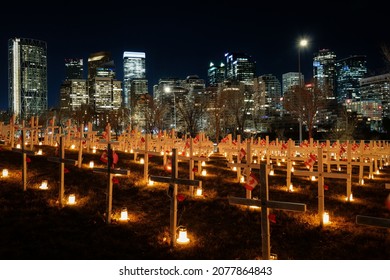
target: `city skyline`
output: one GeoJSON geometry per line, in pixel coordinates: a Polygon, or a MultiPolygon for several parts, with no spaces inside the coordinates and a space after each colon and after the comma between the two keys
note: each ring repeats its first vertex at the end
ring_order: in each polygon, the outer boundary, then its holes
{"type": "Polygon", "coordinates": [[[100,21],[93,17],[100,11],[96,6],[76,5],[78,11],[71,10],[67,13],[65,7],[58,6],[51,14],[41,10],[37,7],[22,7],[1,17],[2,24],[8,28],[1,35],[0,104],[0,109],[8,109],[8,67],[7,44],[10,38],[29,38],[47,41],[48,69],[49,108],[58,103],[60,86],[65,77],[65,58],[82,58],[84,62],[84,77],[87,77],[87,58],[92,53],[102,51],[111,52],[115,63],[118,79],[123,81],[123,53],[127,51],[146,53],[146,76],[149,86],[149,93],[153,95],[152,88],[160,78],[175,77],[182,79],[190,75],[197,75],[207,81],[207,70],[210,62],[218,63],[223,61],[225,52],[244,52],[252,56],[256,62],[256,75],[272,74],[281,80],[281,74],[289,72],[298,72],[298,39],[306,36],[310,44],[300,52],[301,70],[307,80],[312,76],[312,62],[314,53],[324,48],[334,51],[338,60],[353,55],[366,55],[368,71],[381,71],[386,65],[381,53],[380,45],[389,43],[385,20],[384,12],[363,2],[332,3],[319,9],[308,8],[308,4],[302,3],[296,11],[300,10],[302,17],[297,17],[294,5],[287,7],[290,12],[275,10],[274,4],[266,3],[261,8],[262,12],[252,8],[252,4],[243,2],[240,7],[212,3],[185,7],[179,3],[168,3],[164,6],[145,14],[136,12],[147,8],[139,4],[122,8],[118,6],[105,8],[107,17],[100,21]],[[367,18],[373,10],[377,15],[375,23],[367,18]],[[341,20],[335,21],[333,13],[342,14],[341,20]],[[29,13],[38,15],[35,20],[28,17],[29,13]],[[279,24],[274,21],[278,18],[283,19],[279,24]],[[131,18],[131,24],[126,20],[131,18]]]}

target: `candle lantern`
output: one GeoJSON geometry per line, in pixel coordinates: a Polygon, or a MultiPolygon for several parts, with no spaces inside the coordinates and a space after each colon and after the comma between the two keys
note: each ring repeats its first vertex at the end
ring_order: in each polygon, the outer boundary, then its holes
{"type": "Polygon", "coordinates": [[[43,180],[39,188],[44,190],[48,189],[48,181],[47,180],[43,180]]]}
{"type": "Polygon", "coordinates": [[[179,228],[179,232],[177,240],[177,243],[181,244],[185,244],[189,243],[190,240],[189,239],[187,236],[187,231],[186,227],[182,226],[180,227],[179,228]]]}
{"type": "Polygon", "coordinates": [[[128,219],[128,214],[127,209],[126,207],[122,207],[120,217],[120,221],[127,221],[128,219]]]}
{"type": "Polygon", "coordinates": [[[77,203],[76,202],[75,194],[70,194],[68,198],[68,203],[69,205],[73,205],[77,203]]]}
{"type": "Polygon", "coordinates": [[[3,169],[2,172],[2,177],[8,177],[8,169],[3,169]]]}

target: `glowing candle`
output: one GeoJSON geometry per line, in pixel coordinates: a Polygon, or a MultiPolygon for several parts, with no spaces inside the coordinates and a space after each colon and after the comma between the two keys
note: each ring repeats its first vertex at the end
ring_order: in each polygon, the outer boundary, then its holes
{"type": "Polygon", "coordinates": [[[202,196],[202,188],[200,187],[199,186],[196,190],[196,196],[202,196]]]}
{"type": "Polygon", "coordinates": [[[90,161],[89,164],[89,168],[94,168],[94,161],[90,161]]]}
{"type": "Polygon", "coordinates": [[[8,177],[8,169],[3,169],[2,172],[2,177],[8,177]]]}
{"type": "Polygon", "coordinates": [[[324,224],[328,224],[330,222],[329,217],[329,213],[328,212],[324,212],[323,215],[323,222],[324,224]]]}
{"type": "Polygon", "coordinates": [[[140,158],[140,164],[144,164],[144,158],[140,158]]]}
{"type": "Polygon", "coordinates": [[[187,236],[187,231],[186,227],[181,227],[179,230],[179,235],[177,239],[177,243],[181,244],[185,244],[189,243],[190,240],[189,239],[187,236]]]}
{"type": "Polygon", "coordinates": [[[48,181],[47,180],[43,180],[39,188],[42,189],[46,189],[44,190],[48,189],[48,181]]]}
{"type": "Polygon", "coordinates": [[[70,205],[74,205],[76,202],[75,194],[70,194],[68,198],[68,204],[70,205]]]}
{"type": "Polygon", "coordinates": [[[206,176],[207,174],[207,172],[204,168],[201,173],[202,176],[206,176]]]}
{"type": "Polygon", "coordinates": [[[37,153],[37,155],[42,155],[43,151],[42,153],[42,149],[39,149],[37,153]]]}
{"type": "Polygon", "coordinates": [[[126,206],[125,208],[124,206],[121,210],[120,220],[123,221],[127,221],[128,219],[128,214],[126,206]]]}

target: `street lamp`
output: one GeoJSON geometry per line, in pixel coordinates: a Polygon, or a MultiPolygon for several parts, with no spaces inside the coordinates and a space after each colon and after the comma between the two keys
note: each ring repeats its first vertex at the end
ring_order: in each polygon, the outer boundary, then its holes
{"type": "Polygon", "coordinates": [[[176,96],[175,91],[171,91],[171,87],[167,86],[168,87],[164,87],[164,92],[169,94],[172,93],[173,95],[173,121],[174,123],[170,125],[172,126],[173,124],[175,131],[176,129],[176,124],[177,126],[176,119],[176,96]]]}
{"type": "MultiPolygon", "coordinates": [[[[300,53],[301,49],[307,47],[308,43],[308,40],[304,38],[299,40],[298,51],[298,66],[299,84],[299,89],[301,89],[303,85],[303,80],[301,72],[300,53]]],[[[301,144],[302,142],[302,117],[300,114],[299,119],[299,140],[301,144]]]]}

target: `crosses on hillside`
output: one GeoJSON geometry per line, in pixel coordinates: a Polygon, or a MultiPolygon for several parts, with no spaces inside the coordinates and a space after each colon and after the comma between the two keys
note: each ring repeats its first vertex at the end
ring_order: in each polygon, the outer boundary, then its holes
{"type": "Polygon", "coordinates": [[[152,181],[166,183],[170,183],[169,187],[170,201],[171,199],[170,206],[170,222],[171,244],[172,247],[176,246],[176,241],[177,219],[177,204],[178,184],[185,185],[190,185],[195,186],[199,185],[200,180],[194,180],[184,179],[178,178],[178,168],[177,153],[177,149],[173,147],[172,152],[172,167],[171,171],[172,177],[154,176],[150,177],[152,181]]]}
{"type": "Polygon", "coordinates": [[[60,168],[59,173],[60,179],[59,200],[59,206],[63,208],[64,198],[64,167],[65,163],[68,163],[73,165],[77,165],[77,161],[72,159],[65,159],[64,137],[62,134],[60,137],[59,157],[48,157],[48,161],[55,162],[60,164],[60,168]]]}
{"type": "Polygon", "coordinates": [[[269,209],[278,209],[282,210],[303,212],[306,211],[306,204],[287,202],[275,201],[269,200],[269,196],[268,177],[269,170],[268,165],[264,164],[260,164],[260,200],[248,199],[247,198],[229,197],[229,203],[239,205],[256,206],[261,207],[261,224],[262,246],[262,257],[266,260],[270,259],[270,238],[269,215],[269,209]]]}

